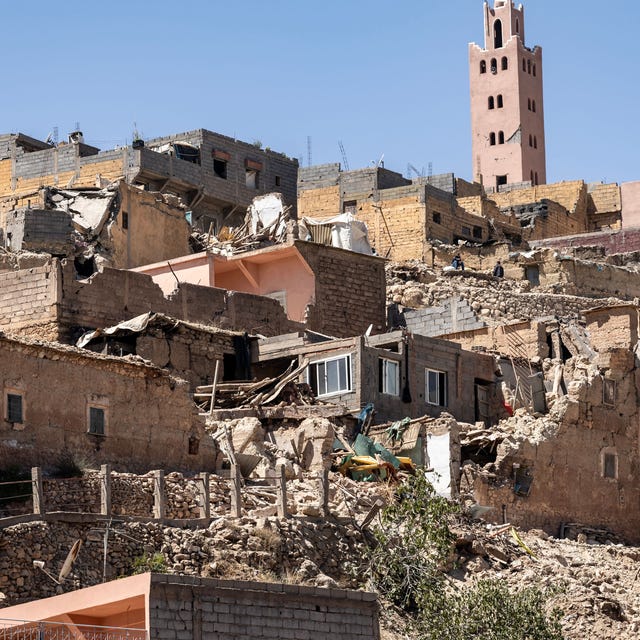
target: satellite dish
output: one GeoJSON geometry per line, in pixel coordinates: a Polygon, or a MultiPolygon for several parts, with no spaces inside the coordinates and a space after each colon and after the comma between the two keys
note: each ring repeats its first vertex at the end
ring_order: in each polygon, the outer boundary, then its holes
{"type": "Polygon", "coordinates": [[[82,540],[78,539],[73,545],[66,558],[63,564],[58,577],[58,581],[61,582],[68,576],[77,557],[79,552],[82,545],[82,540]]]}

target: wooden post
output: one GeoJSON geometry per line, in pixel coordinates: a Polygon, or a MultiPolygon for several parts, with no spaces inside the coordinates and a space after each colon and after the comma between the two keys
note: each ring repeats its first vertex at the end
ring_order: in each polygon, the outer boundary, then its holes
{"type": "Polygon", "coordinates": [[[198,479],[200,480],[199,491],[199,495],[201,503],[200,510],[200,518],[209,518],[211,513],[210,508],[210,487],[209,485],[210,475],[207,471],[199,474],[198,479]]]}
{"type": "Polygon", "coordinates": [[[166,513],[165,496],[165,474],[164,470],[156,470],[153,472],[154,482],[154,493],[153,516],[156,519],[163,519],[166,513]]]}
{"type": "Polygon", "coordinates": [[[378,498],[373,505],[359,526],[362,530],[366,527],[372,522],[375,517],[385,504],[382,499],[378,498]]]}
{"type": "Polygon", "coordinates": [[[231,517],[240,518],[242,514],[241,478],[240,470],[238,464],[232,464],[230,477],[231,481],[231,517]]]}
{"type": "Polygon", "coordinates": [[[44,497],[43,488],[42,471],[40,467],[34,467],[31,469],[32,483],[33,509],[33,514],[44,515],[45,513],[44,497]]]}
{"type": "Polygon", "coordinates": [[[276,500],[277,516],[280,518],[284,518],[288,517],[287,501],[286,480],[285,468],[283,464],[276,467],[276,500]]]}
{"type": "Polygon", "coordinates": [[[101,509],[100,513],[103,515],[111,515],[112,504],[111,483],[111,464],[101,465],[100,475],[101,499],[101,509]]]}
{"type": "Polygon", "coordinates": [[[318,485],[320,500],[319,499],[320,515],[325,518],[329,516],[329,469],[324,469],[318,472],[318,485]]]}
{"type": "Polygon", "coordinates": [[[209,414],[212,415],[214,410],[216,395],[216,390],[218,381],[219,373],[220,360],[216,360],[212,390],[210,401],[210,409],[209,414]]]}

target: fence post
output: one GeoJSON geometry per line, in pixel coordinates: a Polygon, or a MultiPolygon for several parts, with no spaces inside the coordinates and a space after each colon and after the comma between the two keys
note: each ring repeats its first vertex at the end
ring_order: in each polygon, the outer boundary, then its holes
{"type": "Polygon", "coordinates": [[[325,518],[329,516],[329,469],[323,469],[318,472],[318,487],[320,496],[319,507],[321,516],[325,518]]]}
{"type": "Polygon", "coordinates": [[[46,511],[45,509],[43,488],[42,469],[39,467],[34,467],[31,469],[32,485],[33,507],[33,514],[44,515],[46,511]]]}
{"type": "Polygon", "coordinates": [[[280,518],[286,518],[288,515],[287,502],[286,479],[285,466],[281,464],[276,466],[276,500],[277,516],[280,518]]]}
{"type": "Polygon", "coordinates": [[[111,483],[111,464],[101,465],[100,476],[101,484],[100,482],[101,490],[101,508],[100,513],[103,515],[111,515],[112,504],[111,483]]]}
{"type": "Polygon", "coordinates": [[[231,517],[240,518],[242,514],[241,477],[239,466],[236,464],[232,464],[230,476],[231,482],[231,517]]]}
{"type": "Polygon", "coordinates": [[[164,519],[166,514],[165,491],[165,474],[164,470],[156,470],[153,472],[154,482],[154,494],[153,515],[155,519],[164,519]]]}
{"type": "Polygon", "coordinates": [[[198,475],[201,482],[199,489],[199,495],[201,503],[200,510],[200,518],[209,518],[211,513],[210,506],[210,488],[209,484],[210,476],[209,472],[203,472],[198,475]]]}

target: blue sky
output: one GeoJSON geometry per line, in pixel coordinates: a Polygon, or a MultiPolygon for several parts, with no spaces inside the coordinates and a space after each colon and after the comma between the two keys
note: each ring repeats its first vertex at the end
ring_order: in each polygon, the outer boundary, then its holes
{"type": "MultiPolygon", "coordinates": [[[[482,42],[482,0],[323,0],[185,0],[181,2],[129,0],[4,2],[0,12],[4,29],[4,89],[0,106],[1,131],[23,132],[43,139],[57,125],[62,139],[79,122],[87,141],[106,149],[130,140],[134,121],[146,138],[202,127],[270,147],[308,163],[307,139],[310,135],[313,164],[342,161],[338,143],[342,140],[351,169],[365,167],[383,156],[386,167],[406,174],[408,164],[435,173],[450,172],[471,179],[467,46],[469,41],[482,42]]],[[[629,0],[608,4],[591,0],[530,0],[525,3],[527,46],[543,46],[548,182],[580,178],[621,182],[640,179],[639,60],[636,43],[640,3],[629,0]]]]}

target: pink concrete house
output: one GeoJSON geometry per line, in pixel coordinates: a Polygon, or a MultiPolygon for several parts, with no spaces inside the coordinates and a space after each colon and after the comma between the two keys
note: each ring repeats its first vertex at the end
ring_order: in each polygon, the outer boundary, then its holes
{"type": "Polygon", "coordinates": [[[469,52],[473,172],[474,180],[482,183],[488,188],[498,188],[503,185],[529,181],[534,185],[546,183],[542,64],[542,49],[538,46],[531,49],[525,45],[524,9],[522,3],[516,8],[511,0],[495,0],[493,9],[489,8],[488,2],[484,2],[484,48],[470,42],[469,52]]]}

